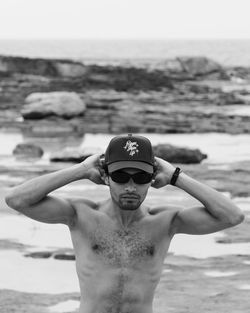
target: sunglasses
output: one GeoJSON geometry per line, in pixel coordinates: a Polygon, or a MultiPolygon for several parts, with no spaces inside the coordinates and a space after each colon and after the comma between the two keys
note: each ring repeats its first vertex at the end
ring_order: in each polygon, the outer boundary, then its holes
{"type": "Polygon", "coordinates": [[[154,175],[146,172],[140,172],[133,174],[129,174],[123,171],[115,171],[109,174],[112,180],[117,183],[122,184],[128,183],[131,177],[135,184],[145,184],[150,183],[154,175]]]}

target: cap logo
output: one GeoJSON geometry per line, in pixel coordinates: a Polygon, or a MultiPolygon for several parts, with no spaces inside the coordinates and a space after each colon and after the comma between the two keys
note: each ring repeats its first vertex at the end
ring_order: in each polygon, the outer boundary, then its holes
{"type": "Polygon", "coordinates": [[[124,148],[128,153],[129,151],[129,155],[132,156],[136,153],[137,153],[140,151],[137,149],[139,146],[137,142],[133,142],[129,140],[126,142],[126,146],[125,144],[124,148]]]}

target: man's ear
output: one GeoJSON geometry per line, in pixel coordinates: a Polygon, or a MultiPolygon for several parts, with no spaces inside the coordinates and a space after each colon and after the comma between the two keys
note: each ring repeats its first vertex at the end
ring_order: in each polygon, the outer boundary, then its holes
{"type": "Polygon", "coordinates": [[[104,172],[103,178],[105,185],[109,186],[110,185],[109,180],[109,176],[105,173],[104,172]]]}

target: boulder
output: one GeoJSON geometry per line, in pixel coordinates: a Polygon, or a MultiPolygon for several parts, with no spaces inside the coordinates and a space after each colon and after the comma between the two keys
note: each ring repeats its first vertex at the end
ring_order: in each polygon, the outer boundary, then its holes
{"type": "Polygon", "coordinates": [[[49,258],[52,256],[52,252],[44,251],[37,251],[39,252],[34,252],[25,254],[25,257],[40,258],[44,259],[49,258]]]}
{"type": "Polygon", "coordinates": [[[199,149],[191,149],[182,147],[178,147],[168,144],[160,144],[158,145],[153,147],[154,152],[156,156],[161,158],[171,163],[193,164],[200,163],[203,159],[207,158],[207,155],[202,153],[199,149]]]}
{"type": "Polygon", "coordinates": [[[86,108],[85,104],[78,94],[74,92],[50,92],[48,93],[33,93],[28,96],[25,100],[25,104],[21,112],[22,116],[26,119],[37,119],[44,118],[50,116],[57,116],[68,119],[76,116],[83,115],[86,108]]]}
{"type": "Polygon", "coordinates": [[[13,151],[13,154],[20,157],[36,158],[40,158],[43,154],[43,152],[42,148],[36,145],[29,143],[20,143],[22,144],[18,144],[13,151]]]}
{"type": "Polygon", "coordinates": [[[217,63],[205,57],[179,57],[177,58],[181,65],[184,71],[195,76],[198,75],[205,75],[214,72],[222,71],[222,67],[217,63]]]}
{"type": "Polygon", "coordinates": [[[92,155],[97,153],[101,154],[104,152],[98,148],[93,147],[79,148],[71,148],[68,147],[63,150],[64,151],[59,151],[52,154],[51,153],[50,160],[50,161],[55,162],[69,162],[78,163],[83,161],[88,157],[92,155]]]}

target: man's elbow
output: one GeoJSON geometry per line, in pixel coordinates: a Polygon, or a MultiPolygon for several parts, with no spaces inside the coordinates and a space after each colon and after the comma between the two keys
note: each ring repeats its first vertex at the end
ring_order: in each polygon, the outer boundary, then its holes
{"type": "Polygon", "coordinates": [[[243,222],[245,218],[245,214],[244,216],[243,212],[240,212],[232,218],[230,220],[230,224],[231,226],[235,226],[243,222]]]}
{"type": "Polygon", "coordinates": [[[23,206],[22,205],[20,199],[11,193],[5,196],[5,201],[8,206],[13,209],[19,211],[21,210],[23,206]]]}

